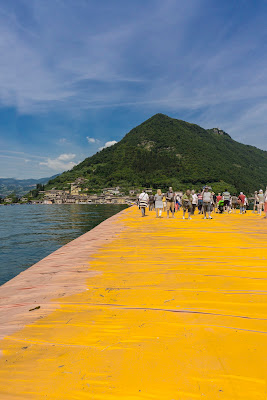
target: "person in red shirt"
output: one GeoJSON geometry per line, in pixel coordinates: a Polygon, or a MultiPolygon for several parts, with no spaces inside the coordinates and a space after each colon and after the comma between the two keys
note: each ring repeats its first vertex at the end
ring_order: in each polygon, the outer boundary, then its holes
{"type": "Polygon", "coordinates": [[[246,196],[242,193],[244,192],[240,192],[240,196],[239,194],[238,198],[240,202],[240,213],[244,213],[245,211],[245,200],[246,196]]]}
{"type": "Polygon", "coordinates": [[[216,198],[216,203],[217,213],[218,211],[218,204],[221,199],[222,201],[222,197],[221,193],[218,193],[218,194],[216,198]]]}

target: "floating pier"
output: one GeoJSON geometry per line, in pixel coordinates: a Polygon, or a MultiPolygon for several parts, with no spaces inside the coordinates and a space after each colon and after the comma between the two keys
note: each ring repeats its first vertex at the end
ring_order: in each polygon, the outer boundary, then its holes
{"type": "Polygon", "coordinates": [[[131,207],[104,222],[89,232],[56,251],[0,288],[0,400],[72,400],[76,399],[105,400],[135,400],[140,399],[174,400],[215,399],[232,400],[267,400],[267,248],[266,244],[267,224],[263,218],[250,212],[246,214],[214,215],[214,220],[205,220],[197,214],[192,220],[182,220],[181,211],[172,219],[156,219],[154,211],[142,219],[138,207],[131,207]]]}

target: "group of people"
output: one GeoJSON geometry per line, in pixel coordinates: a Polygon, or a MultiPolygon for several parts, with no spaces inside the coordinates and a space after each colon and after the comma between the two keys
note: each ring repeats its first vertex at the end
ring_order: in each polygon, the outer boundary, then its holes
{"type": "MultiPolygon", "coordinates": [[[[170,218],[170,212],[173,219],[174,217],[174,213],[182,207],[184,220],[187,212],[188,219],[192,219],[192,217],[198,209],[198,214],[203,214],[204,219],[212,219],[211,212],[224,213],[235,213],[239,206],[241,214],[245,213],[249,204],[247,196],[242,191],[238,194],[231,194],[227,189],[222,193],[215,194],[208,185],[197,193],[193,190],[188,190],[184,193],[175,193],[171,186],[167,193],[162,193],[161,189],[158,189],[156,194],[148,195],[144,189],[138,199],[138,204],[144,218],[146,210],[147,206],[151,212],[154,208],[156,212],[156,218],[162,218],[162,211],[167,211],[167,218],[170,218]]],[[[262,189],[254,192],[254,201],[253,212],[256,212],[261,215],[264,210],[265,214],[265,218],[267,218],[267,186],[266,189],[265,194],[262,189]]]]}

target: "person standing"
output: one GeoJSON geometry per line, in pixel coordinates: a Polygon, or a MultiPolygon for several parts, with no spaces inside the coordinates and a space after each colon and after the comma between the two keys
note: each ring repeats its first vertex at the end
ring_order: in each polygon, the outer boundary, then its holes
{"type": "Polygon", "coordinates": [[[202,193],[203,199],[203,205],[204,219],[206,219],[207,218],[206,214],[208,213],[208,218],[210,219],[212,219],[211,214],[211,206],[213,199],[212,193],[210,191],[208,186],[205,186],[205,187],[202,193]]]}
{"type": "Polygon", "coordinates": [[[242,215],[245,211],[245,202],[246,196],[242,193],[244,192],[240,192],[240,193],[238,197],[238,198],[240,205],[240,212],[242,215]]]}
{"type": "Polygon", "coordinates": [[[187,189],[185,193],[182,197],[183,216],[183,219],[185,219],[186,210],[188,213],[188,219],[193,219],[191,218],[192,212],[192,202],[193,198],[189,189],[187,189]]]}
{"type": "Polygon", "coordinates": [[[175,204],[175,195],[173,191],[172,187],[169,187],[169,190],[166,195],[167,207],[167,218],[169,218],[169,211],[173,212],[172,213],[172,218],[174,218],[175,204]]]}
{"type": "Polygon", "coordinates": [[[139,197],[139,207],[141,210],[142,217],[146,216],[145,215],[145,212],[146,208],[148,205],[149,197],[147,193],[143,190],[139,197]]]}
{"type": "Polygon", "coordinates": [[[192,199],[192,208],[191,213],[193,216],[196,208],[197,208],[198,202],[198,197],[194,190],[191,191],[192,199]]]}
{"type": "Polygon", "coordinates": [[[156,214],[156,218],[161,218],[163,207],[163,197],[162,193],[160,189],[158,189],[157,192],[158,193],[154,196],[155,200],[155,206],[156,214]]]}
{"type": "Polygon", "coordinates": [[[231,197],[230,193],[226,188],[225,190],[222,194],[224,202],[224,211],[228,212],[229,214],[230,208],[230,201],[231,197]]]}

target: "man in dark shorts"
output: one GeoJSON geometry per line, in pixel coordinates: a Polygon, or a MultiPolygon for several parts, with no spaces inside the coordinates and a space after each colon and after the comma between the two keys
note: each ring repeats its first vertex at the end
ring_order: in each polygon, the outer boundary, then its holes
{"type": "Polygon", "coordinates": [[[238,204],[238,198],[235,193],[234,193],[231,199],[231,201],[233,213],[236,213],[236,211],[238,204]]]}

